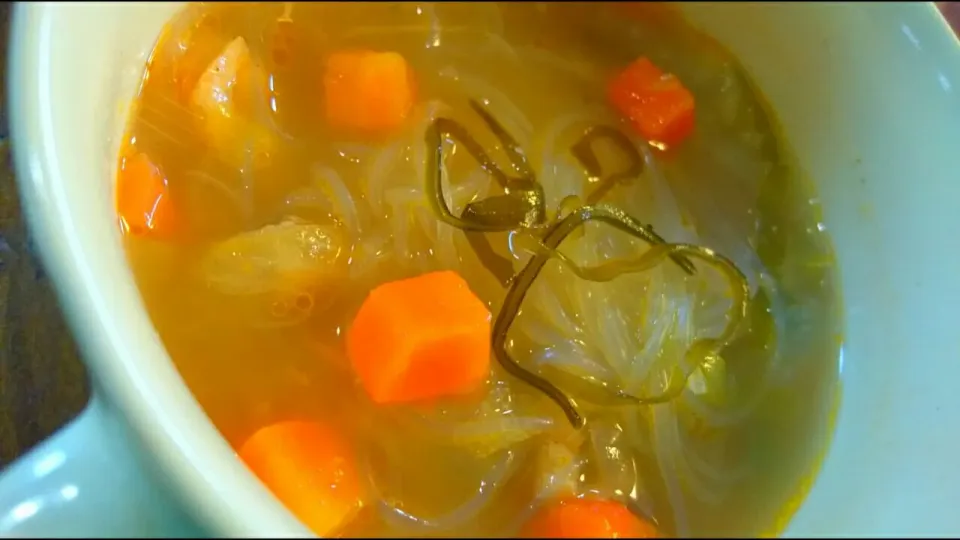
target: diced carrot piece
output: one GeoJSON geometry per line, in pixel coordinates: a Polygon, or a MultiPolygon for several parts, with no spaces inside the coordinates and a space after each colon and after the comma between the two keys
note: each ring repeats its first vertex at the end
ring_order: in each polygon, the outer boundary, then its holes
{"type": "Polygon", "coordinates": [[[342,526],[357,513],[364,503],[364,494],[351,445],[340,433],[322,424],[302,421],[286,421],[261,428],[240,447],[239,456],[245,463],[286,507],[321,538],[342,526]]]}
{"type": "Polygon", "coordinates": [[[403,124],[411,112],[415,98],[415,86],[412,71],[403,56],[395,52],[353,51],[342,51],[330,55],[327,62],[324,81],[326,117],[331,126],[353,131],[380,133],[392,131],[403,124]]]}
{"type": "Polygon", "coordinates": [[[124,232],[135,234],[144,234],[148,233],[163,236],[171,233],[175,224],[175,215],[167,187],[167,183],[159,168],[143,153],[137,153],[131,156],[121,158],[117,181],[116,195],[117,199],[117,209],[124,232]]]}
{"type": "Polygon", "coordinates": [[[627,117],[637,132],[648,140],[672,146],[678,144],[693,131],[695,122],[695,106],[693,96],[676,77],[670,74],[665,74],[647,58],[638,58],[608,84],[608,99],[621,115],[627,117]]]}
{"type": "Polygon", "coordinates": [[[440,271],[381,285],[372,291],[360,308],[346,336],[347,354],[364,388],[374,403],[408,402],[469,393],[478,389],[488,376],[490,360],[490,313],[485,304],[472,293],[463,279],[454,271],[440,271]]]}
{"type": "Polygon", "coordinates": [[[584,499],[562,499],[541,508],[522,528],[520,536],[524,538],[655,538],[659,535],[653,524],[634,515],[630,510],[620,503],[608,500],[584,499]]]}

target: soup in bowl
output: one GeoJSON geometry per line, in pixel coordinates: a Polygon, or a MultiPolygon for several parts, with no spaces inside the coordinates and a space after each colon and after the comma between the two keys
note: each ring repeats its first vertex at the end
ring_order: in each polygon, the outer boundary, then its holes
{"type": "Polygon", "coordinates": [[[148,313],[186,384],[243,461],[317,534],[490,536],[587,534],[742,535],[775,532],[781,514],[808,484],[825,447],[837,398],[840,298],[834,254],[815,193],[793,160],[769,109],[734,56],[673,13],[658,6],[606,4],[308,4],[190,5],[168,24],[149,59],[118,160],[117,203],[124,244],[148,313]]]}
{"type": "MultiPolygon", "coordinates": [[[[136,318],[161,355],[165,351],[193,399],[236,455],[231,471],[251,475],[243,490],[264,489],[319,536],[627,537],[780,535],[814,482],[834,430],[846,353],[860,340],[859,356],[898,351],[906,313],[852,317],[860,309],[875,309],[897,254],[881,234],[893,225],[873,214],[915,201],[895,198],[892,172],[906,165],[884,162],[854,120],[886,103],[879,97],[851,109],[846,100],[876,75],[869,70],[847,88],[797,87],[760,50],[822,79],[843,62],[805,65],[803,53],[778,48],[762,21],[786,20],[790,7],[692,5],[684,8],[617,3],[188,4],[170,15],[136,74],[138,86],[107,159],[115,181],[98,198],[98,228],[114,240],[114,264],[123,265],[124,301],[143,308],[136,318]],[[735,38],[737,18],[760,25],[752,38],[735,38]],[[867,176],[876,173],[881,186],[872,194],[867,176]]],[[[886,376],[866,386],[845,383],[844,408],[865,419],[866,393],[883,388],[886,376]]],[[[864,428],[840,428],[836,462],[865,448],[864,428]]],[[[808,531],[868,531],[863,521],[835,522],[808,531]]],[[[927,274],[917,286],[945,284],[945,274],[927,274]]],[[[834,9],[852,22],[860,12],[848,5],[834,9]]],[[[875,453],[861,471],[875,470],[886,459],[875,453]]],[[[835,41],[842,32],[829,25],[817,31],[835,41]]],[[[837,479],[823,502],[843,495],[837,479]]],[[[948,159],[937,146],[923,150],[938,159],[948,159]]],[[[903,239],[913,224],[889,232],[903,239]]],[[[873,119],[885,128],[900,118],[873,119]]]]}

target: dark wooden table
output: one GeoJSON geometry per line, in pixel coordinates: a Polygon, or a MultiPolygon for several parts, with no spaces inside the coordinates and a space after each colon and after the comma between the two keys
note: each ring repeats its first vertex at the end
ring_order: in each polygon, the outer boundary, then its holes
{"type": "MultiPolygon", "coordinates": [[[[7,143],[6,84],[0,84],[0,179],[0,468],[42,440],[79,413],[88,399],[87,378],[71,336],[65,325],[49,283],[31,250],[31,242],[23,221],[7,143]]],[[[6,74],[6,67],[10,3],[1,3],[0,8],[0,73],[6,74]]]]}
{"type": "MultiPolygon", "coordinates": [[[[0,191],[0,467],[14,459],[78,414],[89,398],[87,378],[71,336],[66,327],[49,283],[31,250],[30,237],[24,226],[7,147],[6,98],[5,79],[0,85],[0,141],[0,191]]],[[[0,73],[5,74],[10,3],[1,3],[0,8],[0,73]]],[[[940,8],[955,29],[960,28],[960,2],[937,2],[940,8]]]]}

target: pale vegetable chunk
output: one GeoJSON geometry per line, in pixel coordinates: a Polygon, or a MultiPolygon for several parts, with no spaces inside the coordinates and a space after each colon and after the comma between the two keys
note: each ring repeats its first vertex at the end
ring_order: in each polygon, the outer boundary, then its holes
{"type": "Polygon", "coordinates": [[[494,376],[487,381],[485,397],[479,402],[454,400],[443,403],[432,403],[428,406],[413,410],[402,416],[417,433],[421,433],[440,442],[465,449],[479,457],[487,457],[516,446],[556,428],[554,418],[539,413],[537,405],[511,389],[507,380],[494,376]]]}
{"type": "Polygon", "coordinates": [[[278,224],[269,225],[257,230],[239,234],[212,246],[206,254],[202,263],[202,270],[209,283],[221,293],[236,295],[246,295],[285,291],[308,290],[337,279],[346,268],[342,255],[346,250],[342,234],[336,226],[310,224],[294,219],[287,219],[278,224]]]}
{"type": "Polygon", "coordinates": [[[212,147],[223,154],[223,158],[232,165],[245,168],[253,164],[261,164],[271,156],[277,145],[276,135],[266,127],[253,121],[253,113],[259,96],[265,99],[267,77],[263,67],[253,63],[248,45],[243,38],[237,37],[214,59],[200,77],[192,93],[191,103],[202,113],[204,129],[212,147]]]}
{"type": "Polygon", "coordinates": [[[570,497],[576,495],[579,485],[579,478],[581,474],[582,460],[577,457],[576,452],[567,445],[554,441],[550,441],[540,449],[537,462],[537,499],[542,500],[563,497],[570,497]]]}

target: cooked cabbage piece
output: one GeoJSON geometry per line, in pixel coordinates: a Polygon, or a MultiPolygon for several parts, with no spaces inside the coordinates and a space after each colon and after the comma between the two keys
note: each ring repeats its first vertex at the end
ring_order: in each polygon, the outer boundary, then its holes
{"type": "Polygon", "coordinates": [[[213,245],[204,256],[202,263],[202,271],[209,284],[219,292],[229,295],[250,295],[291,291],[311,291],[324,284],[329,284],[342,275],[346,268],[345,253],[347,249],[344,238],[339,228],[333,225],[318,225],[287,217],[281,223],[268,225],[260,229],[241,233],[213,245]]]}

